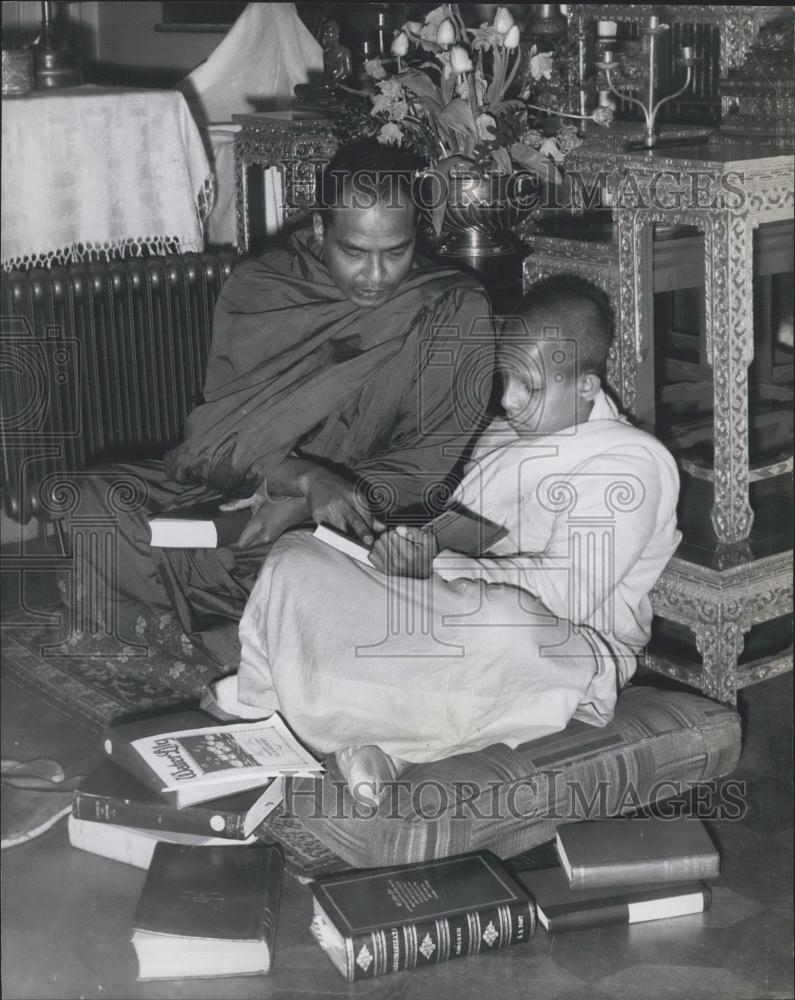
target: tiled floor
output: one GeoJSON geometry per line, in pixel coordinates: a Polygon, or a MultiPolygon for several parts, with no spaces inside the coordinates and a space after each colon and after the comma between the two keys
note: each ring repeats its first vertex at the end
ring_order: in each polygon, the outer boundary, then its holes
{"type": "MultiPolygon", "coordinates": [[[[3,852],[3,909],[2,992],[5,998],[270,998],[312,1000],[331,997],[424,998],[461,1000],[497,997],[506,1000],[576,1000],[678,998],[720,1000],[792,997],[792,807],[791,724],[792,674],[746,689],[741,704],[746,730],[744,753],[735,777],[744,783],[748,812],[741,821],[722,820],[711,825],[722,850],[722,874],[714,889],[713,909],[707,914],[627,927],[614,927],[550,937],[541,929],[532,943],[490,956],[478,956],[417,973],[391,975],[375,981],[348,986],[339,977],[308,933],[311,910],[310,891],[286,875],[274,967],[268,978],[256,977],[138,984],[134,955],[129,940],[134,910],[144,877],[143,871],[74,850],[67,843],[65,821],[34,842],[3,852]]],[[[4,677],[2,686],[3,756],[58,758],[70,774],[82,773],[98,757],[95,741],[54,708],[48,707],[4,677]]]]}

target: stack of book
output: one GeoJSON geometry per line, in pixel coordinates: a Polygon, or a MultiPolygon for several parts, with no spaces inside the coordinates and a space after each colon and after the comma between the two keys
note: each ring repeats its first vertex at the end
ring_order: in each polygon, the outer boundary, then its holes
{"type": "Polygon", "coordinates": [[[106,758],[75,791],[69,823],[69,839],[76,848],[148,869],[135,917],[132,937],[141,980],[259,974],[268,973],[272,959],[284,861],[278,847],[257,842],[255,830],[282,799],[285,776],[319,776],[323,766],[297,741],[277,712],[263,721],[219,725],[204,713],[189,711],[112,727],[102,739],[106,758]]]}
{"type": "Polygon", "coordinates": [[[391,868],[346,872],[317,879],[311,885],[315,903],[311,931],[337,970],[349,983],[407,969],[430,967],[453,958],[493,951],[532,939],[538,922],[550,933],[618,923],[632,923],[701,912],[710,906],[710,889],[701,879],[718,876],[719,855],[700,821],[682,817],[672,820],[646,818],[566,824],[559,828],[555,847],[561,866],[515,872],[488,851],[391,868]]]}
{"type": "Polygon", "coordinates": [[[560,867],[519,873],[520,880],[535,901],[539,923],[550,933],[555,933],[617,923],[627,924],[703,912],[710,906],[711,890],[703,880],[717,877],[719,873],[719,854],[700,820],[681,816],[674,819],[650,817],[564,824],[558,828],[556,846],[560,867]]]}
{"type": "Polygon", "coordinates": [[[220,725],[203,712],[187,711],[116,726],[107,731],[102,743],[107,757],[75,791],[69,823],[70,844],[83,850],[147,869],[159,841],[184,846],[232,847],[255,842],[255,830],[282,800],[285,775],[319,775],[323,766],[301,746],[277,713],[262,721],[220,725]]]}

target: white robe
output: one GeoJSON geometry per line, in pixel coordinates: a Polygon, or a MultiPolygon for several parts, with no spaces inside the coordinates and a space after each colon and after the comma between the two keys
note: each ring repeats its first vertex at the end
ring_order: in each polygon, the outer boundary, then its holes
{"type": "Polygon", "coordinates": [[[242,618],[238,699],[263,711],[280,710],[303,741],[324,754],[353,745],[375,744],[393,756],[420,763],[502,742],[512,746],[564,728],[572,717],[599,726],[611,720],[618,691],[635,670],[635,654],[648,640],[652,614],[648,593],[681,539],[674,518],[679,485],[675,464],[661,443],[620,419],[612,403],[601,393],[587,422],[536,440],[521,440],[503,423],[495,422],[481,440],[456,497],[459,502],[509,529],[487,558],[475,559],[444,551],[437,556],[429,580],[388,577],[323,544],[306,531],[284,535],[269,553],[242,618]]]}

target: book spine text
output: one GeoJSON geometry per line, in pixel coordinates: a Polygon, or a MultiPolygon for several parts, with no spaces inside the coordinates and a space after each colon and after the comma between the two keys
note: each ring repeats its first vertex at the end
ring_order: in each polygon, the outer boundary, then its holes
{"type": "Polygon", "coordinates": [[[244,839],[244,816],[224,811],[178,809],[165,803],[138,802],[83,793],[78,790],[73,798],[73,814],[83,820],[156,831],[165,831],[239,840],[244,839]]]}
{"type": "Polygon", "coordinates": [[[573,867],[570,883],[571,889],[582,889],[597,887],[666,882],[679,882],[715,878],[719,876],[719,856],[716,854],[684,858],[657,860],[590,867],[573,867]]]}
{"type": "Polygon", "coordinates": [[[530,940],[536,929],[535,903],[526,901],[414,924],[386,928],[346,938],[348,982],[374,978],[384,974],[438,964],[454,958],[491,951],[530,940]]]}

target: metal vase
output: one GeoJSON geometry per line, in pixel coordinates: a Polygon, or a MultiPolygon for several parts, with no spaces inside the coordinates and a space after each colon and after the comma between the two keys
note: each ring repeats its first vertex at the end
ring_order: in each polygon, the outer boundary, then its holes
{"type": "MultiPolygon", "coordinates": [[[[474,173],[452,173],[448,181],[446,207],[441,235],[430,232],[427,236],[435,254],[443,256],[487,258],[516,253],[517,241],[512,232],[539,206],[541,185],[537,178],[526,173],[504,174],[482,174],[474,173]]],[[[422,198],[425,206],[433,202],[431,198],[422,198]]],[[[433,178],[428,176],[428,192],[433,178]]]]}

